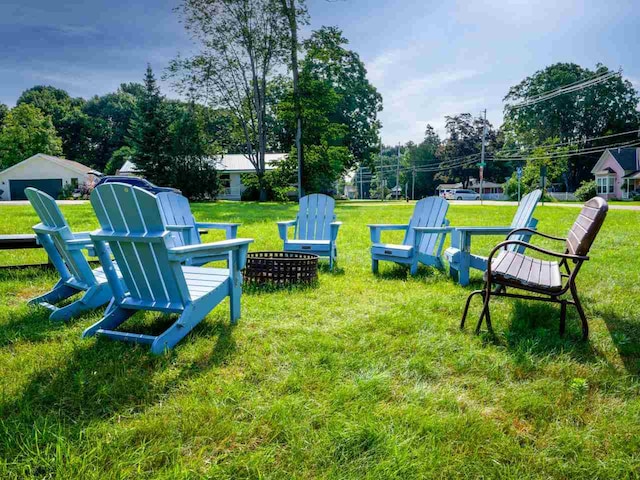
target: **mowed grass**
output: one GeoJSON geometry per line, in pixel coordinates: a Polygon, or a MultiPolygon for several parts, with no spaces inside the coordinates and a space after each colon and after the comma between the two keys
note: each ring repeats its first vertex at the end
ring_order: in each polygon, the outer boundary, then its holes
{"type": "MultiPolygon", "coordinates": [[[[342,203],[336,213],[344,223],[339,236],[339,268],[332,274],[323,267],[317,287],[270,292],[246,291],[242,301],[242,318],[236,327],[229,326],[227,301],[213,311],[174,351],[153,358],[146,347],[80,337],[82,331],[100,317],[100,311],[63,324],[49,323],[46,311],[25,306],[28,299],[54,285],[56,274],[42,270],[0,271],[0,478],[479,478],[631,478],[640,476],[640,264],[639,256],[640,212],[612,210],[577,281],[591,326],[590,342],[581,343],[576,313],[570,308],[567,338],[558,337],[558,309],[542,304],[497,299],[492,309],[497,338],[457,329],[464,301],[469,292],[480,285],[481,273],[474,273],[474,286],[457,287],[444,273],[425,268],[413,279],[399,266],[382,263],[380,276],[371,275],[367,223],[403,223],[410,217],[412,205],[351,205],[342,203]]],[[[241,221],[240,236],[256,238],[251,250],[281,248],[274,221],[293,218],[296,205],[222,203],[193,205],[198,220],[241,221]]],[[[454,225],[509,225],[516,207],[454,206],[448,215],[454,225]]],[[[564,236],[579,210],[544,206],[536,210],[540,230],[564,236]]],[[[37,221],[30,207],[4,206],[0,208],[0,233],[28,232],[37,221]]],[[[87,230],[97,226],[90,205],[62,207],[74,230],[87,230]]],[[[0,264],[44,261],[43,251],[0,252],[0,264]]],[[[136,331],[159,331],[168,321],[150,313],[131,320],[136,331]]],[[[483,238],[474,245],[485,254],[499,238],[483,238]]],[[[477,303],[472,310],[472,325],[480,311],[477,303]]]]}

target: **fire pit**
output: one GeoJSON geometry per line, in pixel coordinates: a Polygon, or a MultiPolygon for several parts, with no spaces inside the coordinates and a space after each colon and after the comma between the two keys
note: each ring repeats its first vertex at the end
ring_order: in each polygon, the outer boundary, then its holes
{"type": "Polygon", "coordinates": [[[254,252],[248,253],[246,265],[244,272],[244,279],[247,284],[260,284],[269,283],[279,285],[302,284],[309,284],[317,281],[317,270],[318,256],[312,254],[278,251],[266,251],[262,252],[254,252]]]}

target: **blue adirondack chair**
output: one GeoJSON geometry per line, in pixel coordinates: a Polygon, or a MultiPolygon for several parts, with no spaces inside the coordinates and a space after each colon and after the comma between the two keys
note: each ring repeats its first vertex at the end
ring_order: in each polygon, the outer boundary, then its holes
{"type": "Polygon", "coordinates": [[[105,313],[104,317],[84,332],[82,336],[102,335],[111,339],[151,345],[151,350],[155,355],[173,347],[193,329],[206,315],[226,297],[230,298],[231,323],[236,323],[240,316],[240,303],[242,278],[241,273],[251,239],[235,239],[203,244],[175,246],[175,236],[165,228],[161,206],[156,196],[143,189],[123,184],[112,183],[96,187],[91,195],[91,203],[97,215],[101,228],[90,235],[114,296],[114,300],[105,313]],[[139,310],[179,314],[178,320],[158,336],[128,333],[115,329],[139,310]],[[190,258],[229,254],[229,268],[207,268],[183,265],[190,258]],[[122,281],[118,278],[110,258],[107,242],[122,275],[122,281]]]}
{"type": "Polygon", "coordinates": [[[92,269],[82,251],[83,249],[92,250],[93,246],[88,232],[73,233],[55,201],[50,195],[29,186],[24,192],[42,222],[33,227],[39,242],[46,251],[51,262],[60,275],[60,279],[51,291],[30,300],[28,304],[41,306],[51,310],[50,320],[68,320],[75,316],[106,304],[113,297],[102,267],[92,269]],[[81,292],[85,292],[81,298],[62,307],[57,307],[56,304],[81,292]]]}
{"type": "MultiPolygon", "coordinates": [[[[469,278],[470,268],[486,271],[487,257],[471,254],[471,245],[473,236],[480,235],[508,235],[513,229],[528,228],[535,229],[538,222],[533,216],[536,205],[541,196],[541,190],[534,190],[522,198],[516,213],[510,226],[496,227],[454,227],[451,236],[451,246],[445,252],[445,257],[449,262],[450,274],[459,284],[464,286],[469,284],[469,278]]],[[[513,239],[528,242],[532,234],[513,235],[513,239]]],[[[511,246],[515,252],[523,249],[519,246],[511,246]]]]}
{"type": "MultiPolygon", "coordinates": [[[[157,196],[161,209],[162,218],[166,229],[173,232],[175,246],[192,245],[202,244],[202,240],[200,234],[200,229],[215,229],[224,230],[226,239],[236,239],[239,223],[224,223],[196,222],[189,205],[188,199],[181,195],[173,192],[160,192],[157,196]]],[[[209,257],[200,257],[188,259],[186,265],[200,266],[213,261],[226,260],[228,255],[224,254],[220,254],[209,257]]]]}
{"type": "Polygon", "coordinates": [[[329,258],[329,266],[332,270],[337,254],[336,241],[339,228],[342,222],[335,221],[334,206],[336,201],[331,197],[321,194],[311,194],[301,198],[299,202],[299,211],[295,220],[278,222],[279,234],[284,243],[284,251],[310,253],[322,257],[329,258]],[[292,240],[288,238],[288,231],[289,227],[295,227],[292,240]]]}
{"type": "Polygon", "coordinates": [[[387,224],[369,225],[372,244],[371,250],[372,262],[372,272],[377,273],[379,260],[409,265],[411,274],[416,275],[419,263],[439,268],[443,267],[441,257],[444,240],[450,229],[446,215],[449,205],[447,201],[438,197],[429,197],[421,200],[416,203],[413,214],[408,224],[402,225],[393,225],[387,224]],[[390,230],[405,230],[404,240],[401,245],[381,243],[381,232],[390,230]]]}

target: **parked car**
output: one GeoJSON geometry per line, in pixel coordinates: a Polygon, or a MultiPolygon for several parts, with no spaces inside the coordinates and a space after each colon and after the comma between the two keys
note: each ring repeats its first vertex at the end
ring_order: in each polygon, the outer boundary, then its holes
{"type": "Polygon", "coordinates": [[[154,194],[162,192],[173,192],[181,194],[181,191],[177,189],[169,187],[163,187],[157,186],[145,179],[140,177],[118,176],[104,176],[97,182],[96,187],[106,183],[123,183],[142,188],[154,194]]]}
{"type": "Polygon", "coordinates": [[[444,190],[440,190],[439,196],[442,198],[447,199],[448,197],[446,196],[452,192],[452,190],[450,189],[442,189],[444,190]]]}
{"type": "Polygon", "coordinates": [[[466,189],[454,189],[446,193],[445,198],[448,200],[478,200],[480,197],[478,193],[472,190],[466,189]]]}

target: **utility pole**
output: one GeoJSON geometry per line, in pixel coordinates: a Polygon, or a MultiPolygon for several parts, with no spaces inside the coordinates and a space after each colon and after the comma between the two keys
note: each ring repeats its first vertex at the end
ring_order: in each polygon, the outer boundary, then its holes
{"type": "Polygon", "coordinates": [[[397,156],[396,177],[396,185],[395,190],[396,196],[396,200],[398,200],[398,194],[400,190],[399,183],[399,172],[400,152],[400,142],[398,145],[397,156]]]}
{"type": "Polygon", "coordinates": [[[416,175],[415,165],[414,165],[412,170],[412,200],[415,200],[415,173],[416,175]]]}
{"type": "Polygon", "coordinates": [[[379,181],[380,181],[379,186],[381,190],[380,197],[381,195],[381,201],[384,202],[384,197],[386,181],[384,178],[383,162],[383,158],[382,151],[383,151],[382,142],[380,145],[380,152],[379,156],[380,160],[379,181]]]}
{"type": "Polygon", "coordinates": [[[485,157],[485,148],[487,128],[486,125],[486,108],[484,111],[484,116],[482,140],[481,157],[481,161],[479,165],[480,192],[480,196],[481,206],[483,203],[483,193],[484,177],[485,157]]]}
{"type": "Polygon", "coordinates": [[[360,176],[360,198],[362,201],[363,195],[363,173],[361,164],[359,168],[360,176]]]}

